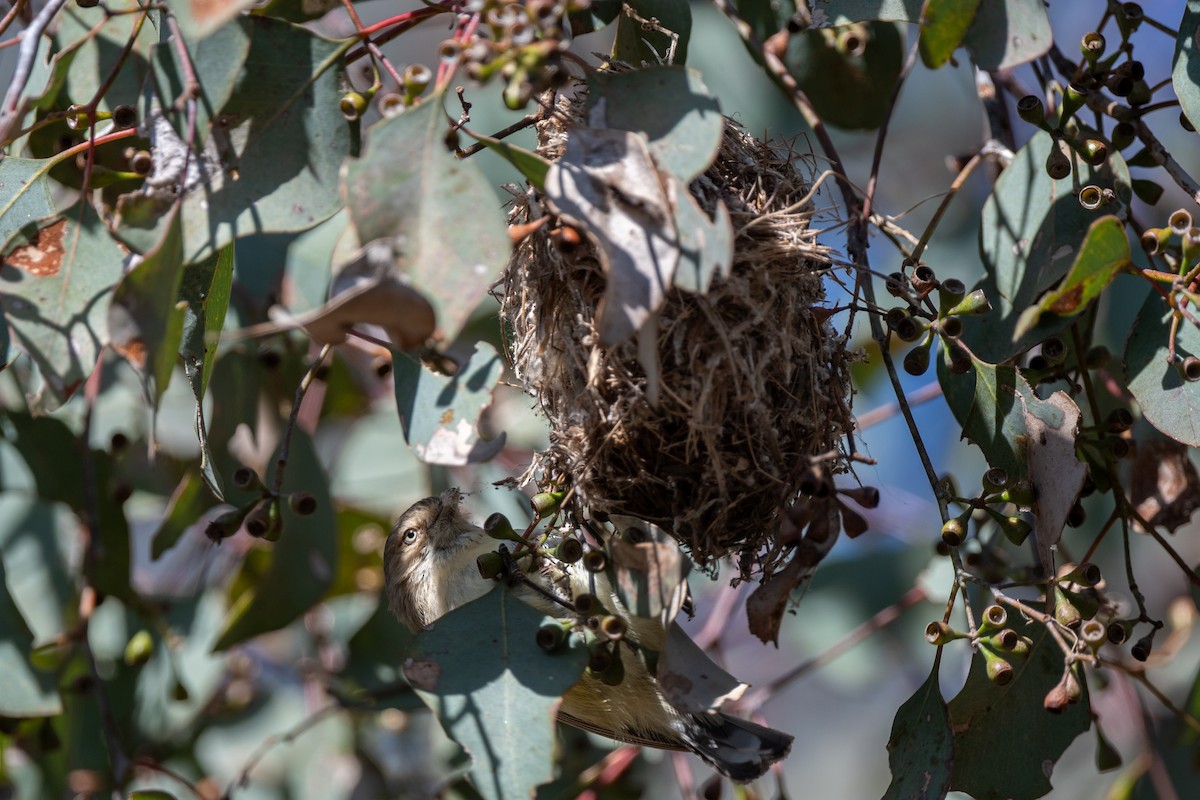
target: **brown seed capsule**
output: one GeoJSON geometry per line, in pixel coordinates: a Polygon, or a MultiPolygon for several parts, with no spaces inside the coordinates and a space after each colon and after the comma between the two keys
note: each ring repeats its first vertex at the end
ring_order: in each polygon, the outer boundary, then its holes
{"type": "Polygon", "coordinates": [[[592,573],[597,573],[602,571],[606,568],[607,560],[605,553],[600,550],[590,550],[583,554],[582,562],[585,569],[592,573]]]}

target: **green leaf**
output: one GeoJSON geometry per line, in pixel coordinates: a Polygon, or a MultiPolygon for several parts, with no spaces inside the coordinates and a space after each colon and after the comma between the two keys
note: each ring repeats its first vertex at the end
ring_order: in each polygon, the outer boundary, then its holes
{"type": "MultiPolygon", "coordinates": [[[[283,628],[298,618],[320,600],[332,582],[337,568],[336,529],[333,506],[328,492],[327,481],[313,446],[306,434],[298,430],[293,430],[282,490],[284,496],[293,492],[306,491],[316,499],[316,510],[309,516],[296,515],[285,500],[282,504],[282,535],[272,549],[270,565],[265,575],[235,601],[223,630],[212,649],[224,650],[260,634],[283,628]]],[[[272,473],[266,482],[269,487],[274,479],[272,473]]],[[[277,464],[278,452],[270,463],[277,464]]]]}
{"type": "Polygon", "coordinates": [[[226,23],[234,19],[238,14],[254,5],[254,0],[167,0],[167,5],[173,15],[178,19],[181,30],[190,48],[197,42],[227,27],[226,23]]]}
{"type": "Polygon", "coordinates": [[[176,544],[184,532],[198,521],[203,514],[215,505],[212,497],[205,487],[205,482],[196,472],[189,472],[178,485],[169,502],[164,516],[151,540],[151,558],[156,560],[176,544]]]}
{"type": "Polygon", "coordinates": [[[981,284],[994,310],[982,317],[964,317],[964,341],[981,360],[998,364],[1069,325],[1069,318],[1046,317],[1018,338],[1014,336],[1021,314],[1063,278],[1075,261],[1091,223],[1103,214],[1097,210],[1085,210],[1078,201],[1079,187],[1090,183],[1115,192],[1118,203],[1129,204],[1131,196],[1129,171],[1120,155],[1112,152],[1104,166],[1094,169],[1076,157],[1074,175],[1057,181],[1048,176],[1044,167],[1052,145],[1049,134],[1038,131],[1016,155],[997,181],[981,213],[980,250],[988,274],[981,284]]]}
{"type": "Polygon", "coordinates": [[[938,670],[936,664],[927,679],[897,711],[887,745],[892,780],[882,800],[924,800],[944,798],[949,788],[954,757],[953,740],[948,709],[939,689],[938,670]]]}
{"type": "Polygon", "coordinates": [[[808,96],[818,114],[826,124],[853,130],[872,130],[882,124],[889,101],[902,67],[904,54],[901,33],[892,22],[859,23],[853,35],[866,38],[860,52],[847,50],[848,28],[811,29],[790,36],[783,60],[789,71],[808,96]]]}
{"type": "Polygon", "coordinates": [[[20,609],[23,622],[32,632],[33,642],[39,645],[49,643],[66,630],[68,613],[75,595],[76,576],[71,564],[72,554],[77,542],[77,521],[65,505],[47,502],[25,494],[9,491],[0,495],[0,555],[6,575],[6,592],[20,609]]]}
{"type": "Polygon", "coordinates": [[[962,42],[976,14],[981,0],[925,0],[921,15],[921,27],[919,43],[920,54],[924,64],[931,69],[936,69],[948,61],[952,53],[962,42]]]}
{"type": "MultiPolygon", "coordinates": [[[[1163,298],[1156,292],[1151,292],[1138,313],[1126,344],[1124,366],[1128,386],[1148,422],[1167,436],[1194,447],[1200,446],[1200,381],[1186,381],[1176,366],[1169,364],[1167,358],[1172,324],[1172,314],[1163,298]]],[[[1200,357],[1200,331],[1195,324],[1184,319],[1179,322],[1175,337],[1176,358],[1200,357]]]]}
{"type": "Polygon", "coordinates": [[[180,297],[186,302],[179,353],[183,360],[184,371],[196,401],[195,424],[200,447],[200,468],[203,479],[216,498],[223,499],[223,488],[214,464],[203,407],[203,399],[214,368],[219,337],[230,301],[234,260],[234,246],[226,245],[216,254],[184,269],[180,287],[180,297]]]}
{"type": "Polygon", "coordinates": [[[980,4],[972,25],[963,40],[978,67],[987,70],[1009,69],[1033,60],[1046,53],[1053,42],[1053,34],[1043,0],[989,0],[980,4]]]}
{"type": "MultiPolygon", "coordinates": [[[[252,26],[247,20],[237,20],[214,30],[212,35],[198,40],[183,28],[184,38],[196,84],[196,140],[201,143],[207,140],[212,119],[230,100],[236,87],[251,46],[252,26]]],[[[179,101],[188,89],[186,78],[186,65],[182,62],[177,43],[170,37],[155,45],[150,57],[156,92],[144,94],[143,117],[156,107],[161,108],[176,130],[185,136],[188,129],[186,104],[179,101]]]]}
{"type": "Polygon", "coordinates": [[[505,264],[510,247],[504,217],[488,180],[473,160],[459,161],[446,146],[447,125],[442,94],[432,96],[413,109],[373,125],[363,156],[346,164],[343,181],[346,203],[363,244],[383,237],[396,239],[408,277],[430,300],[436,312],[437,323],[446,341],[454,340],[505,264]]]}
{"type": "Polygon", "coordinates": [[[61,700],[58,695],[53,674],[36,670],[29,661],[28,655],[33,646],[33,635],[9,592],[4,565],[0,560],[0,673],[5,676],[0,682],[0,716],[16,718],[58,715],[62,710],[61,700]]]}
{"type": "Polygon", "coordinates": [[[1074,316],[1081,312],[1107,288],[1117,274],[1130,264],[1130,249],[1123,225],[1116,216],[1108,215],[1092,222],[1070,270],[1062,283],[1019,316],[1014,335],[1018,340],[1036,326],[1042,314],[1049,312],[1064,317],[1074,316]]]}
{"type": "Polygon", "coordinates": [[[535,787],[553,778],[555,712],[560,696],[578,680],[587,661],[587,650],[577,636],[570,637],[570,647],[548,654],[535,643],[537,631],[547,618],[500,588],[440,618],[433,627],[417,636],[404,674],[447,731],[473,758],[472,779],[483,797],[498,800],[531,796],[535,787]]]}
{"type": "Polygon", "coordinates": [[[335,187],[341,162],[351,151],[352,135],[338,107],[343,79],[342,58],[354,40],[333,43],[302,28],[260,17],[248,17],[244,23],[251,36],[250,48],[233,94],[215,118],[217,127],[201,151],[187,155],[184,132],[177,131],[164,117],[147,120],[155,150],[155,169],[143,189],[120,197],[120,225],[116,233],[132,248],[143,253],[162,237],[167,209],[178,202],[178,175],[186,156],[189,166],[181,212],[185,264],[200,261],[236,238],[256,233],[307,230],[336,212],[341,204],[335,187]]]}
{"type": "Polygon", "coordinates": [[[463,131],[507,160],[526,178],[533,187],[540,191],[544,188],[545,177],[551,162],[535,153],[484,134],[477,133],[462,127],[463,131]]]}
{"type": "Polygon", "coordinates": [[[709,92],[698,70],[676,66],[621,72],[599,72],[590,77],[586,117],[589,127],[610,128],[644,134],[649,142],[649,150],[657,166],[687,184],[703,172],[715,159],[724,131],[725,121],[717,101],[709,92]]]}
{"type": "Polygon", "coordinates": [[[59,215],[25,227],[9,241],[0,270],[0,301],[19,346],[35,361],[45,382],[39,402],[46,409],[57,407],[73,393],[94,368],[100,349],[108,343],[107,296],[120,276],[124,256],[91,205],[81,202],[59,215]]]}
{"type": "Polygon", "coordinates": [[[59,25],[54,39],[63,47],[76,46],[75,55],[65,76],[66,95],[72,103],[87,104],[96,96],[112,75],[111,83],[105,87],[98,106],[100,111],[110,111],[118,105],[137,107],[141,90],[149,71],[147,59],[151,48],[158,38],[153,11],[149,13],[141,25],[132,49],[126,56],[123,52],[142,16],[138,0],[115,0],[101,8],[81,8],[70,5],[58,16],[59,25]]]}
{"type": "Polygon", "coordinates": [[[1026,453],[1016,445],[1018,438],[1026,433],[1021,404],[1017,400],[1019,394],[1030,396],[1032,391],[1025,380],[1015,368],[974,361],[972,370],[964,375],[954,375],[946,369],[944,359],[939,359],[939,377],[952,412],[962,427],[962,438],[972,441],[981,449],[989,465],[1005,469],[1014,481],[1023,479],[1027,472],[1026,453]]]}
{"type": "Polygon", "coordinates": [[[666,64],[674,37],[656,30],[648,29],[625,13],[623,6],[631,7],[643,20],[656,20],[660,27],[676,35],[673,63],[683,65],[686,60],[692,24],[691,10],[688,0],[624,0],[617,21],[617,29],[611,56],[635,67],[641,66],[643,62],[650,64],[666,64]]]}
{"type": "Polygon", "coordinates": [[[1187,0],[1179,27],[1174,55],[1172,79],[1173,87],[1178,98],[1183,112],[1194,127],[1200,129],[1200,44],[1197,40],[1197,35],[1200,30],[1200,0],[1187,0]]]}
{"type": "Polygon", "coordinates": [[[1092,716],[1085,683],[1081,702],[1069,706],[1062,715],[1050,715],[1043,707],[1043,698],[1063,677],[1063,653],[1043,628],[1015,623],[1010,626],[1036,640],[1026,659],[1011,658],[1014,676],[1008,684],[1000,687],[987,678],[983,655],[976,653],[965,686],[948,705],[954,736],[954,759],[952,789],[968,793],[977,800],[994,800],[1038,798],[1052,789],[1049,778],[1054,764],[1075,738],[1087,730],[1092,716]]]}
{"type": "Polygon", "coordinates": [[[140,372],[153,409],[157,409],[158,403],[169,382],[177,360],[183,325],[184,308],[178,302],[183,269],[181,228],[177,211],[171,211],[164,238],[147,253],[141,262],[124,276],[114,290],[108,313],[108,323],[112,347],[140,372]]]}
{"type": "Polygon", "coordinates": [[[455,375],[448,376],[435,373],[403,351],[393,351],[393,370],[397,404],[406,439],[414,453],[426,463],[456,466],[492,459],[503,448],[505,438],[503,433],[488,442],[480,439],[476,428],[481,412],[491,403],[493,391],[502,371],[501,357],[492,346],[481,341],[455,375]]]}
{"type": "Polygon", "coordinates": [[[47,178],[47,173],[56,162],[52,160],[34,160],[15,157],[6,157],[0,163],[0,245],[7,243],[12,236],[25,226],[53,215],[56,210],[52,194],[52,184],[47,178]]]}

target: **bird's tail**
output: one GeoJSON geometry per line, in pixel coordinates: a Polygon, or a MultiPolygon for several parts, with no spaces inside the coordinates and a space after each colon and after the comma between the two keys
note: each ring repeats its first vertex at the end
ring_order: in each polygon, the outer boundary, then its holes
{"type": "Polygon", "coordinates": [[[793,739],[790,735],[755,723],[722,713],[702,715],[691,715],[689,724],[684,726],[681,737],[697,755],[719,772],[737,782],[749,782],[763,775],[771,765],[789,753],[793,739]]]}

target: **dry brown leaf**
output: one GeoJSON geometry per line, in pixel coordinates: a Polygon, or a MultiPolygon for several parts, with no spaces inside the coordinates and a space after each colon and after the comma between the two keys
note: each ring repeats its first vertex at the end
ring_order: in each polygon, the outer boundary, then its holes
{"type": "Polygon", "coordinates": [[[739,699],[748,687],[716,664],[678,625],[673,623],[668,627],[666,640],[657,664],[657,680],[664,698],[674,707],[684,713],[709,713],[719,710],[724,703],[739,699]]]}

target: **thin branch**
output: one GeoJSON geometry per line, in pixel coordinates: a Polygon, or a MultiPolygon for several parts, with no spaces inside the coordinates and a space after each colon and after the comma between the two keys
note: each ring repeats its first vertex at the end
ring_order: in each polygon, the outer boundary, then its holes
{"type": "Polygon", "coordinates": [[[305,396],[323,362],[333,348],[333,344],[325,344],[306,372],[297,388],[287,424],[283,433],[272,488],[272,497],[280,497],[284,476],[288,461],[291,439],[295,429],[299,413],[305,396]]]}
{"type": "Polygon", "coordinates": [[[10,133],[24,115],[23,93],[30,78],[42,34],[69,0],[50,0],[46,4],[23,32],[16,65],[0,111],[0,141],[8,140],[10,133]]]}
{"type": "Polygon", "coordinates": [[[230,785],[222,796],[222,800],[231,800],[233,788],[243,788],[248,785],[250,773],[265,756],[276,746],[290,743],[334,712],[342,710],[342,706],[337,703],[331,703],[314,712],[284,733],[267,737],[252,754],[239,772],[238,776],[230,785]]]}

